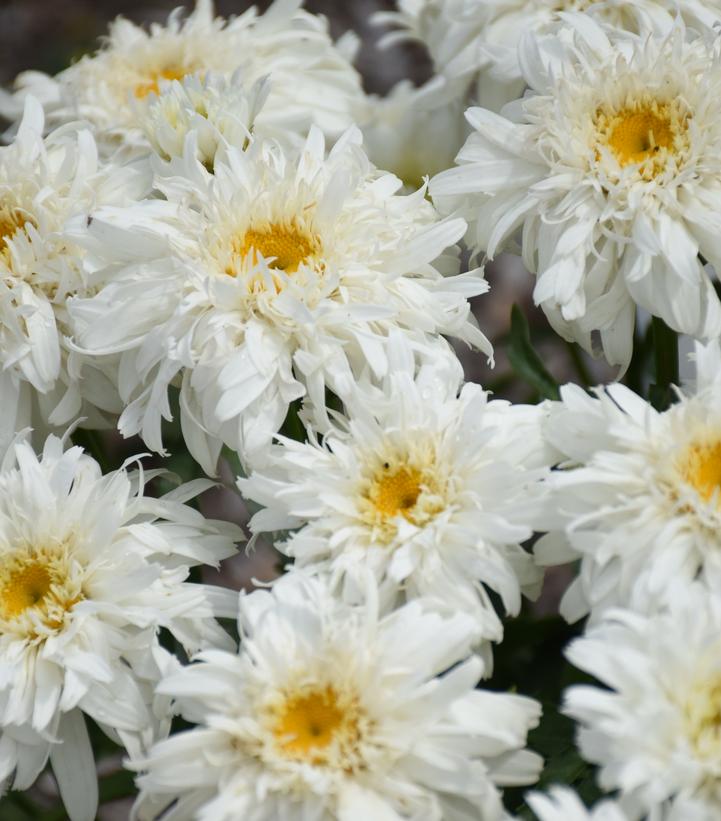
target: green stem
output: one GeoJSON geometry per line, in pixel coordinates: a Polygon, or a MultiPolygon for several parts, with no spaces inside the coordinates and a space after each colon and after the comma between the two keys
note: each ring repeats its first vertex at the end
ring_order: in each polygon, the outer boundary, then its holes
{"type": "Polygon", "coordinates": [[[650,398],[653,405],[659,410],[664,410],[672,404],[674,398],[672,386],[679,384],[678,334],[668,327],[662,319],[654,316],[652,320],[653,328],[653,341],[656,383],[651,388],[650,398]]]}
{"type": "Polygon", "coordinates": [[[596,383],[591,374],[584,360],[582,350],[579,345],[573,342],[568,342],[567,345],[574,367],[584,387],[589,387],[596,383]]]}

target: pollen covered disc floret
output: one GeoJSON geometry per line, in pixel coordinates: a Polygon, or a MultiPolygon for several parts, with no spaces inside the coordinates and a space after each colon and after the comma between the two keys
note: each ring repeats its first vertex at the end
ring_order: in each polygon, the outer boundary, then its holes
{"type": "Polygon", "coordinates": [[[458,365],[449,357],[419,367],[401,339],[394,339],[394,367],[379,388],[362,381],[345,403],[345,416],[335,415],[333,426],[322,437],[303,444],[288,440],[270,450],[267,464],[237,482],[244,495],[265,507],[251,519],[251,531],[292,531],[276,546],[299,566],[328,573],[342,594],[357,595],[366,573],[372,571],[389,603],[428,595],[443,609],[474,615],[479,639],[499,640],[503,631],[483,584],[498,592],[507,611],[517,613],[523,594],[535,596],[541,575],[521,543],[540,525],[550,467],[556,456],[542,441],[540,409],[490,400],[477,384],[461,386],[458,365]]]}
{"type": "Polygon", "coordinates": [[[240,599],[241,650],[238,656],[220,650],[201,654],[196,662],[163,680],[158,690],[174,699],[179,711],[199,726],[155,745],[146,757],[134,761],[141,793],[135,809],[138,819],[152,819],[169,806],[178,821],[188,821],[205,812],[222,821],[248,816],[261,821],[374,817],[421,818],[440,821],[460,812],[493,821],[506,818],[497,785],[534,781],[540,760],[523,748],[527,730],[538,722],[539,706],[528,698],[473,690],[483,665],[468,654],[474,625],[466,616],[439,617],[416,601],[380,618],[372,586],[368,603],[350,606],[333,597],[322,580],[292,571],[275,583],[272,591],[257,591],[240,599]],[[423,637],[421,642],[408,641],[409,636],[423,637]]]}

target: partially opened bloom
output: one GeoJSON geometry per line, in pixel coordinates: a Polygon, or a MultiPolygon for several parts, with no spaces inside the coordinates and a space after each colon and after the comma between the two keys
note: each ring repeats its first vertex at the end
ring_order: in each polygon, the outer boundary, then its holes
{"type": "Polygon", "coordinates": [[[589,611],[599,613],[615,603],[640,609],[654,608],[667,599],[670,586],[676,581],[700,579],[713,590],[721,583],[721,434],[718,420],[721,410],[721,352],[717,342],[697,347],[697,383],[695,391],[661,413],[621,384],[597,389],[592,397],[572,384],[562,388],[562,403],[550,405],[546,435],[565,457],[565,469],[554,473],[555,499],[553,505],[560,517],[558,525],[566,529],[564,538],[558,532],[543,538],[535,548],[542,563],[555,563],[581,557],[579,575],[562,602],[562,611],[568,619],[577,619],[589,611]]]}
{"type": "Polygon", "coordinates": [[[255,142],[245,151],[229,147],[210,175],[194,156],[172,165],[170,176],[155,179],[166,200],[153,199],[126,209],[99,210],[81,230],[96,255],[105,257],[107,276],[99,272],[98,295],[72,304],[76,343],[84,350],[107,354],[124,351],[119,391],[128,405],[119,423],[125,435],[141,432],[150,447],[161,451],[161,417],[169,415],[167,392],[172,381],[181,384],[181,419],[187,446],[206,471],[213,471],[222,442],[239,452],[244,461],[260,456],[284,421],[292,400],[307,396],[316,412],[324,412],[327,387],[342,397],[366,369],[381,379],[388,369],[386,349],[390,332],[399,330],[430,356],[447,348],[439,333],[455,335],[490,352],[490,346],[473,321],[467,298],[488,288],[479,270],[453,276],[459,266],[456,243],[466,229],[462,219],[441,219],[421,190],[410,196],[398,196],[399,179],[372,168],[359,145],[360,133],[351,129],[326,156],[323,137],[315,128],[300,152],[272,142],[255,142]]]}
{"type": "Polygon", "coordinates": [[[231,640],[214,619],[234,612],[234,593],[186,581],[191,566],[216,563],[233,553],[241,531],[233,525],[209,520],[183,503],[204,488],[208,483],[190,483],[159,499],[143,497],[142,475],[123,469],[103,476],[97,463],[75,446],[63,452],[63,441],[50,436],[39,458],[24,440],[13,443],[0,466],[0,780],[20,790],[29,787],[50,758],[71,821],[89,821],[95,817],[98,802],[95,767],[83,713],[94,719],[110,736],[136,755],[169,729],[169,709],[154,693],[154,684],[173,662],[159,644],[158,629],[167,628],[190,653],[207,646],[232,646],[231,640]]]}
{"type": "Polygon", "coordinates": [[[95,54],[85,56],[52,78],[39,72],[26,72],[17,79],[18,92],[0,101],[3,114],[13,116],[29,92],[42,100],[51,125],[82,118],[93,126],[102,146],[109,151],[121,145],[134,149],[147,147],[139,125],[149,102],[178,79],[210,72],[229,75],[238,70],[247,86],[266,76],[271,75],[270,107],[284,119],[293,118],[304,132],[313,122],[329,134],[338,134],[352,123],[351,108],[362,95],[359,77],[344,54],[331,41],[325,19],[299,9],[300,1],[277,2],[261,16],[255,7],[227,21],[214,15],[212,0],[197,0],[195,10],[184,20],[179,9],[172,13],[166,25],[153,24],[148,31],[121,17],[112,24],[103,45],[95,54]]]}
{"type": "Polygon", "coordinates": [[[270,123],[264,120],[263,107],[267,101],[270,85],[267,78],[247,88],[238,72],[230,78],[209,73],[202,78],[194,75],[170,83],[159,96],[155,95],[139,116],[139,124],[146,136],[156,160],[169,161],[191,155],[209,169],[213,170],[216,154],[225,146],[230,145],[245,149],[251,140],[261,136],[302,144],[302,137],[292,127],[292,120],[270,115],[270,123]]]}
{"type": "Polygon", "coordinates": [[[173,698],[183,717],[200,725],[157,744],[135,767],[144,771],[137,781],[141,791],[135,814],[139,819],[153,819],[168,806],[168,818],[265,821],[385,819],[421,819],[425,821],[471,817],[486,821],[506,819],[497,785],[519,785],[535,781],[541,759],[524,748],[527,731],[538,722],[538,703],[525,697],[473,690],[483,665],[468,654],[473,632],[472,621],[461,615],[443,619],[415,601],[380,619],[371,596],[364,606],[350,607],[333,598],[320,583],[297,572],[280,579],[271,592],[257,591],[241,599],[239,625],[242,635],[240,656],[223,651],[203,652],[194,664],[163,680],[158,691],[173,698]]]}
{"type": "Polygon", "coordinates": [[[544,32],[557,21],[564,11],[582,11],[620,30],[665,34],[671,29],[678,15],[692,31],[709,32],[721,19],[721,2],[714,0],[638,0],[631,2],[625,0],[568,0],[564,3],[557,0],[397,0],[398,11],[377,13],[376,21],[393,25],[397,29],[384,37],[385,44],[408,38],[420,40],[427,46],[437,72],[466,88],[471,87],[471,95],[477,103],[497,111],[507,102],[520,97],[526,84],[517,47],[525,35],[544,32]]]}
{"type": "Polygon", "coordinates": [[[0,398],[0,450],[5,448],[16,432],[29,425],[41,428],[64,426],[83,414],[89,427],[109,426],[122,408],[108,363],[89,362],[70,350],[65,336],[69,333],[66,305],[69,297],[86,292],[87,283],[83,249],[63,233],[68,221],[102,203],[123,205],[145,195],[150,181],[139,170],[100,164],[92,135],[86,130],[58,129],[43,140],[43,113],[38,102],[30,97],[13,143],[0,149],[0,398]]]}
{"type": "Polygon", "coordinates": [[[413,357],[398,344],[393,368],[379,389],[361,385],[346,401],[346,412],[321,439],[312,436],[307,444],[286,440],[271,449],[267,464],[238,483],[243,494],[266,507],[251,519],[252,531],[293,530],[277,547],[299,566],[327,573],[352,596],[370,568],[391,603],[420,596],[435,601],[442,610],[465,612],[475,619],[478,639],[501,640],[502,628],[485,586],[495,590],[509,613],[518,614],[522,592],[534,596],[540,588],[541,575],[520,543],[530,538],[546,503],[545,482],[553,459],[541,436],[541,408],[491,400],[480,386],[468,383],[461,390],[459,369],[428,365],[415,377],[413,357]]]}
{"type": "Polygon", "coordinates": [[[707,821],[721,816],[721,731],[720,710],[721,678],[721,606],[716,596],[696,585],[678,585],[669,597],[667,611],[650,617],[623,610],[614,611],[582,638],[573,642],[566,653],[573,664],[600,680],[604,687],[576,686],[567,690],[565,711],[581,723],[578,739],[582,755],[600,766],[599,781],[603,790],[618,789],[624,802],[635,810],[633,818],[647,811],[651,818],[669,817],[707,821]]]}
{"type": "Polygon", "coordinates": [[[721,308],[705,260],[719,270],[718,220],[721,177],[721,42],[716,38],[698,38],[689,43],[680,21],[664,38],[620,33],[582,15],[565,15],[566,27],[545,37],[524,39],[521,49],[525,78],[531,90],[501,116],[475,107],[466,113],[475,130],[458,156],[459,167],[439,174],[430,185],[435,202],[444,208],[460,208],[472,223],[469,239],[474,248],[492,257],[511,242],[520,228],[524,264],[539,277],[533,294],[558,333],[590,350],[600,346],[609,362],[626,368],[631,358],[636,304],[659,317],[676,330],[707,340],[721,333],[721,308]]]}

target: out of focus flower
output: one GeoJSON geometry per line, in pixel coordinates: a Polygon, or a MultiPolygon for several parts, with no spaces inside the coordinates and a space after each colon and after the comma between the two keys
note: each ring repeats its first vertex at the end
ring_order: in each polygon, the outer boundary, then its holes
{"type": "Polygon", "coordinates": [[[425,610],[418,601],[380,618],[371,596],[365,606],[350,607],[331,597],[319,582],[295,571],[278,581],[271,592],[259,591],[241,599],[239,625],[242,635],[240,656],[223,651],[203,652],[197,662],[162,681],[158,691],[173,698],[182,715],[200,726],[159,743],[135,766],[142,770],[136,817],[151,819],[169,805],[176,821],[205,817],[226,821],[244,818],[267,821],[421,818],[433,821],[464,816],[496,821],[506,818],[497,785],[523,785],[536,779],[541,759],[524,749],[527,731],[537,723],[541,707],[535,701],[519,696],[473,690],[483,667],[477,658],[468,656],[475,625],[461,614],[446,619],[425,610]]]}
{"type": "Polygon", "coordinates": [[[525,35],[544,32],[558,22],[563,12],[582,11],[618,29],[638,33],[667,34],[678,15],[691,30],[708,33],[721,21],[721,2],[717,0],[640,0],[631,3],[626,0],[569,0],[563,3],[556,0],[397,0],[398,11],[377,13],[376,22],[393,25],[397,29],[383,38],[386,44],[410,38],[420,40],[428,49],[437,72],[460,87],[462,93],[469,89],[476,103],[497,112],[507,102],[521,96],[526,83],[517,47],[525,35]]]}
{"type": "Polygon", "coordinates": [[[431,194],[443,209],[459,208],[471,221],[470,244],[492,257],[509,243],[521,227],[523,261],[539,277],[533,295],[558,333],[590,350],[599,342],[608,361],[626,368],[631,358],[636,304],[662,319],[674,329],[705,340],[721,334],[721,307],[704,260],[721,270],[718,239],[721,168],[721,45],[717,38],[685,42],[686,31],[679,21],[664,39],[631,35],[600,26],[586,15],[566,15],[566,27],[543,38],[526,38],[521,49],[526,80],[532,91],[499,116],[483,109],[471,108],[466,115],[475,130],[458,156],[459,167],[445,172],[431,181],[431,194]]]}
{"type": "Polygon", "coordinates": [[[408,81],[399,82],[385,98],[369,96],[358,113],[358,121],[363,133],[366,150],[373,164],[398,176],[408,191],[418,189],[426,178],[453,166],[455,157],[465,141],[469,130],[463,114],[464,106],[450,85],[438,77],[421,88],[416,88],[408,81]]]}
{"type": "Polygon", "coordinates": [[[543,486],[553,459],[542,441],[540,408],[492,401],[478,385],[466,384],[461,390],[459,370],[427,366],[414,379],[414,358],[399,343],[394,350],[394,366],[379,389],[361,385],[346,401],[346,416],[336,416],[333,429],[305,444],[287,440],[272,448],[267,465],[238,483],[244,495],[265,506],[250,522],[253,532],[293,529],[294,533],[276,546],[302,567],[327,574],[353,597],[362,586],[366,572],[372,571],[390,605],[420,596],[435,602],[443,612],[465,612],[475,620],[478,638],[499,641],[503,630],[484,585],[496,591],[508,612],[518,614],[522,591],[533,596],[540,588],[541,575],[520,543],[530,538],[547,501],[543,486]]]}
{"type": "Polygon", "coordinates": [[[619,789],[621,798],[636,810],[633,818],[646,812],[653,818],[666,817],[707,821],[721,816],[721,723],[719,719],[721,684],[721,606],[716,596],[695,585],[678,585],[669,597],[667,611],[648,617],[628,611],[614,611],[582,638],[573,642],[566,653],[573,664],[599,679],[605,687],[575,686],[566,692],[566,712],[582,723],[578,738],[582,756],[600,766],[599,779],[602,789],[619,789]]]}
{"type": "Polygon", "coordinates": [[[16,117],[28,92],[42,100],[51,126],[82,118],[92,125],[102,147],[107,151],[122,145],[131,150],[147,146],[140,126],[148,104],[174,82],[192,75],[239,73],[247,87],[269,74],[271,78],[268,109],[279,112],[284,121],[295,120],[304,133],[313,122],[327,134],[338,135],[352,123],[351,109],[362,95],[359,77],[342,50],[332,44],[325,19],[300,10],[301,0],[278,0],[261,16],[255,7],[227,21],[214,16],[212,0],[197,0],[195,11],[183,20],[180,9],[173,12],[165,26],[155,24],[147,31],[120,17],[113,23],[101,49],[92,55],[86,56],[53,77],[34,71],[19,75],[16,94],[0,98],[0,111],[7,116],[16,117]]]}
{"type": "Polygon", "coordinates": [[[207,520],[184,503],[210,484],[198,481],[181,487],[160,499],[143,497],[142,473],[130,473],[125,469],[103,476],[97,463],[76,447],[63,452],[63,441],[50,436],[39,459],[26,441],[15,441],[0,464],[0,727],[2,731],[0,779],[21,790],[30,786],[50,758],[71,821],[95,819],[98,796],[94,760],[82,713],[92,717],[109,736],[136,755],[169,729],[169,708],[154,693],[154,683],[173,663],[159,643],[158,628],[167,628],[190,654],[208,646],[233,646],[214,617],[234,614],[236,596],[229,591],[187,582],[190,566],[216,563],[233,553],[241,530],[230,524],[207,520]]]}
{"type": "Polygon", "coordinates": [[[591,610],[596,614],[617,603],[645,610],[667,600],[672,583],[699,577],[714,590],[721,585],[721,431],[718,420],[721,409],[721,352],[717,343],[697,347],[698,380],[695,392],[661,413],[624,386],[614,385],[597,390],[594,398],[572,384],[562,388],[562,402],[551,406],[546,435],[565,457],[566,469],[553,474],[557,497],[554,505],[565,527],[565,537],[558,533],[544,537],[535,547],[540,562],[552,564],[581,557],[579,576],[567,593],[560,609],[568,619],[575,620],[591,610]]]}
{"type": "Polygon", "coordinates": [[[470,314],[467,298],[488,288],[479,270],[453,276],[459,267],[456,243],[467,227],[462,219],[441,219],[421,190],[410,196],[398,196],[399,179],[373,169],[361,149],[359,132],[351,129],[326,158],[323,136],[314,128],[300,152],[272,143],[254,142],[246,152],[230,147],[210,175],[194,157],[173,167],[173,175],[155,180],[168,201],[152,200],[127,208],[95,211],[84,241],[106,258],[108,277],[95,298],[74,301],[71,308],[78,345],[97,354],[123,351],[120,392],[128,404],[119,425],[125,435],[141,432],[149,447],[162,451],[161,417],[169,415],[167,391],[172,381],[181,380],[181,419],[187,448],[209,473],[213,471],[222,442],[239,452],[245,462],[263,453],[281,426],[292,401],[307,396],[317,413],[324,413],[327,387],[342,398],[366,369],[381,379],[389,369],[386,350],[389,333],[399,329],[430,355],[447,348],[439,333],[458,336],[490,353],[491,348],[470,314]]]}

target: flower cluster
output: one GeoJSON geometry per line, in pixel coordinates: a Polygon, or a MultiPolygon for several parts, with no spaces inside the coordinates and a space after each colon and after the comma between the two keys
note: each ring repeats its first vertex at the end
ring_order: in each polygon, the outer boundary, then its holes
{"type": "MultiPolygon", "coordinates": [[[[98,810],[97,729],[123,750],[123,765],[137,792],[132,817],[141,821],[509,821],[515,812],[535,813],[540,821],[711,821],[721,816],[721,305],[716,278],[721,262],[721,2],[402,0],[376,22],[393,26],[384,43],[415,37],[429,50],[435,75],[419,88],[404,79],[384,97],[366,94],[352,62],[359,42],[351,34],[334,43],[326,20],[287,0],[222,20],[207,0],[146,29],[119,18],[99,48],[53,77],[28,71],[0,99],[0,112],[11,121],[0,155],[0,790],[30,789],[49,762],[70,821],[93,821],[98,810]],[[543,769],[540,700],[550,701],[540,681],[516,682],[506,618],[528,627],[548,567],[572,562],[578,569],[559,606],[569,624],[588,618],[566,650],[570,663],[601,682],[567,688],[561,710],[578,723],[576,769],[597,778],[599,803],[590,811],[569,784],[523,795],[543,769]],[[557,388],[514,313],[508,357],[543,402],[512,402],[465,378],[459,347],[491,366],[495,351],[473,312],[472,299],[492,305],[484,264],[503,250],[517,251],[535,279],[534,298],[559,336],[619,368],[616,383],[594,387],[596,376],[574,383],[557,388]],[[246,535],[239,524],[204,517],[195,498],[217,486],[248,506],[249,547],[272,544],[281,565],[273,582],[242,592],[205,583],[203,571],[235,556],[246,535]],[[681,382],[677,368],[676,332],[694,339],[695,376],[681,382]],[[145,456],[117,457],[123,436],[185,476],[146,466],[145,456]],[[647,384],[650,348],[655,352],[655,383],[647,384]]],[[[531,628],[520,655],[534,650],[531,628]]]]}

